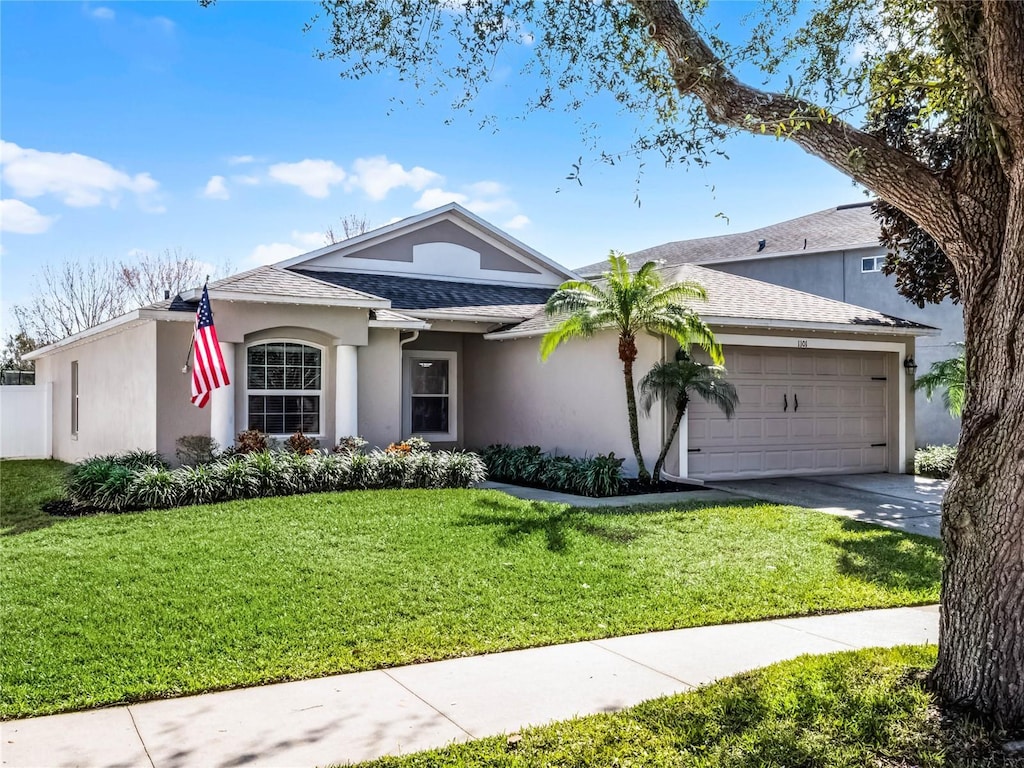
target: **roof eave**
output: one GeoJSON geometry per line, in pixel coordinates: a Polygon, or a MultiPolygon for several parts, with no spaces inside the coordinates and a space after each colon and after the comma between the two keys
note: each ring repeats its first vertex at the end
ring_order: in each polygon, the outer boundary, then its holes
{"type": "Polygon", "coordinates": [[[122,327],[143,322],[152,319],[140,309],[136,309],[118,317],[84,330],[32,351],[22,356],[25,361],[33,361],[47,356],[61,350],[116,331],[127,329],[122,327]]]}

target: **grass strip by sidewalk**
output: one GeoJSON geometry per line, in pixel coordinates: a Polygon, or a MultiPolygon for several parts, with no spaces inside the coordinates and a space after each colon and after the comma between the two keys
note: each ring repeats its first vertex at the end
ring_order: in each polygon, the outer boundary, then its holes
{"type": "MultiPolygon", "coordinates": [[[[805,510],[752,503],[639,510],[586,511],[513,499],[497,491],[363,491],[273,498],[132,514],[34,520],[22,509],[20,531],[0,538],[0,713],[7,718],[556,643],[664,629],[821,612],[930,603],[938,598],[940,555],[938,542],[805,510]]],[[[10,498],[39,498],[22,487],[8,496],[8,481],[24,482],[6,461],[0,468],[5,519],[10,498]]]]}
{"type": "Polygon", "coordinates": [[[816,768],[913,767],[928,768],[1011,768],[1011,757],[1000,752],[999,745],[1013,736],[988,729],[960,715],[943,716],[923,687],[924,672],[935,663],[933,646],[866,650],[800,658],[720,681],[692,692],[650,701],[619,713],[590,716],[524,730],[513,746],[505,735],[401,757],[385,758],[366,764],[362,768],[502,768],[626,766],[633,768],[762,768],[766,766],[812,766],[816,768]]]}

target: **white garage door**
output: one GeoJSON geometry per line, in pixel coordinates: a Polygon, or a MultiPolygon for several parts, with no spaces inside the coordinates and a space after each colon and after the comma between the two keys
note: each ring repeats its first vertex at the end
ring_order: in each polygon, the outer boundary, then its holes
{"type": "Polygon", "coordinates": [[[888,470],[887,433],[887,387],[884,354],[806,349],[783,350],[751,347],[727,347],[726,360],[730,380],[737,388],[741,400],[733,419],[727,420],[718,409],[698,399],[689,404],[689,476],[706,480],[787,475],[874,472],[888,470]]]}

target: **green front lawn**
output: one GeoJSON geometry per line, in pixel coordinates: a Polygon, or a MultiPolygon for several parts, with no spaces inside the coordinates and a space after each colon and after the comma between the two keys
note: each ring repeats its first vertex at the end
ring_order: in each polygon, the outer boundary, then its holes
{"type": "Polygon", "coordinates": [[[800,509],[752,503],[590,512],[521,501],[493,491],[385,491],[281,497],[131,514],[53,520],[26,508],[50,493],[57,464],[5,462],[0,466],[5,536],[0,537],[0,714],[6,718],[492,651],[655,630],[808,613],[936,602],[941,556],[938,542],[800,509]]]}
{"type": "Polygon", "coordinates": [[[799,658],[725,680],[689,693],[650,701],[620,713],[586,717],[523,731],[517,744],[502,736],[398,758],[386,758],[365,765],[377,768],[501,768],[627,766],[634,768],[749,768],[813,766],[817,768],[1010,768],[1021,763],[1000,750],[1001,743],[1014,738],[954,713],[941,714],[923,687],[924,671],[935,663],[935,647],[902,647],[799,658]]]}

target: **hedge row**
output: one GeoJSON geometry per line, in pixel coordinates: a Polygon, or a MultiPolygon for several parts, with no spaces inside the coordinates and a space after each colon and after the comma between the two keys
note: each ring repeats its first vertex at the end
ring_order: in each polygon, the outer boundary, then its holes
{"type": "Polygon", "coordinates": [[[621,469],[624,459],[615,457],[614,453],[585,458],[547,455],[537,446],[514,447],[507,445],[490,445],[481,452],[490,479],[517,484],[544,488],[569,493],[594,497],[614,496],[621,492],[623,481],[621,469]]]}
{"type": "Polygon", "coordinates": [[[164,508],[249,498],[279,496],[301,493],[393,488],[456,488],[467,487],[486,478],[485,467],[480,457],[470,452],[388,451],[376,450],[370,453],[330,454],[315,452],[304,455],[281,451],[264,451],[221,458],[206,464],[170,469],[159,455],[140,452],[92,458],[74,465],[65,478],[65,488],[68,498],[76,505],[116,512],[139,509],[164,508]]]}
{"type": "Polygon", "coordinates": [[[915,474],[930,477],[944,479],[949,478],[957,455],[957,447],[950,445],[931,445],[915,450],[915,474]]]}

